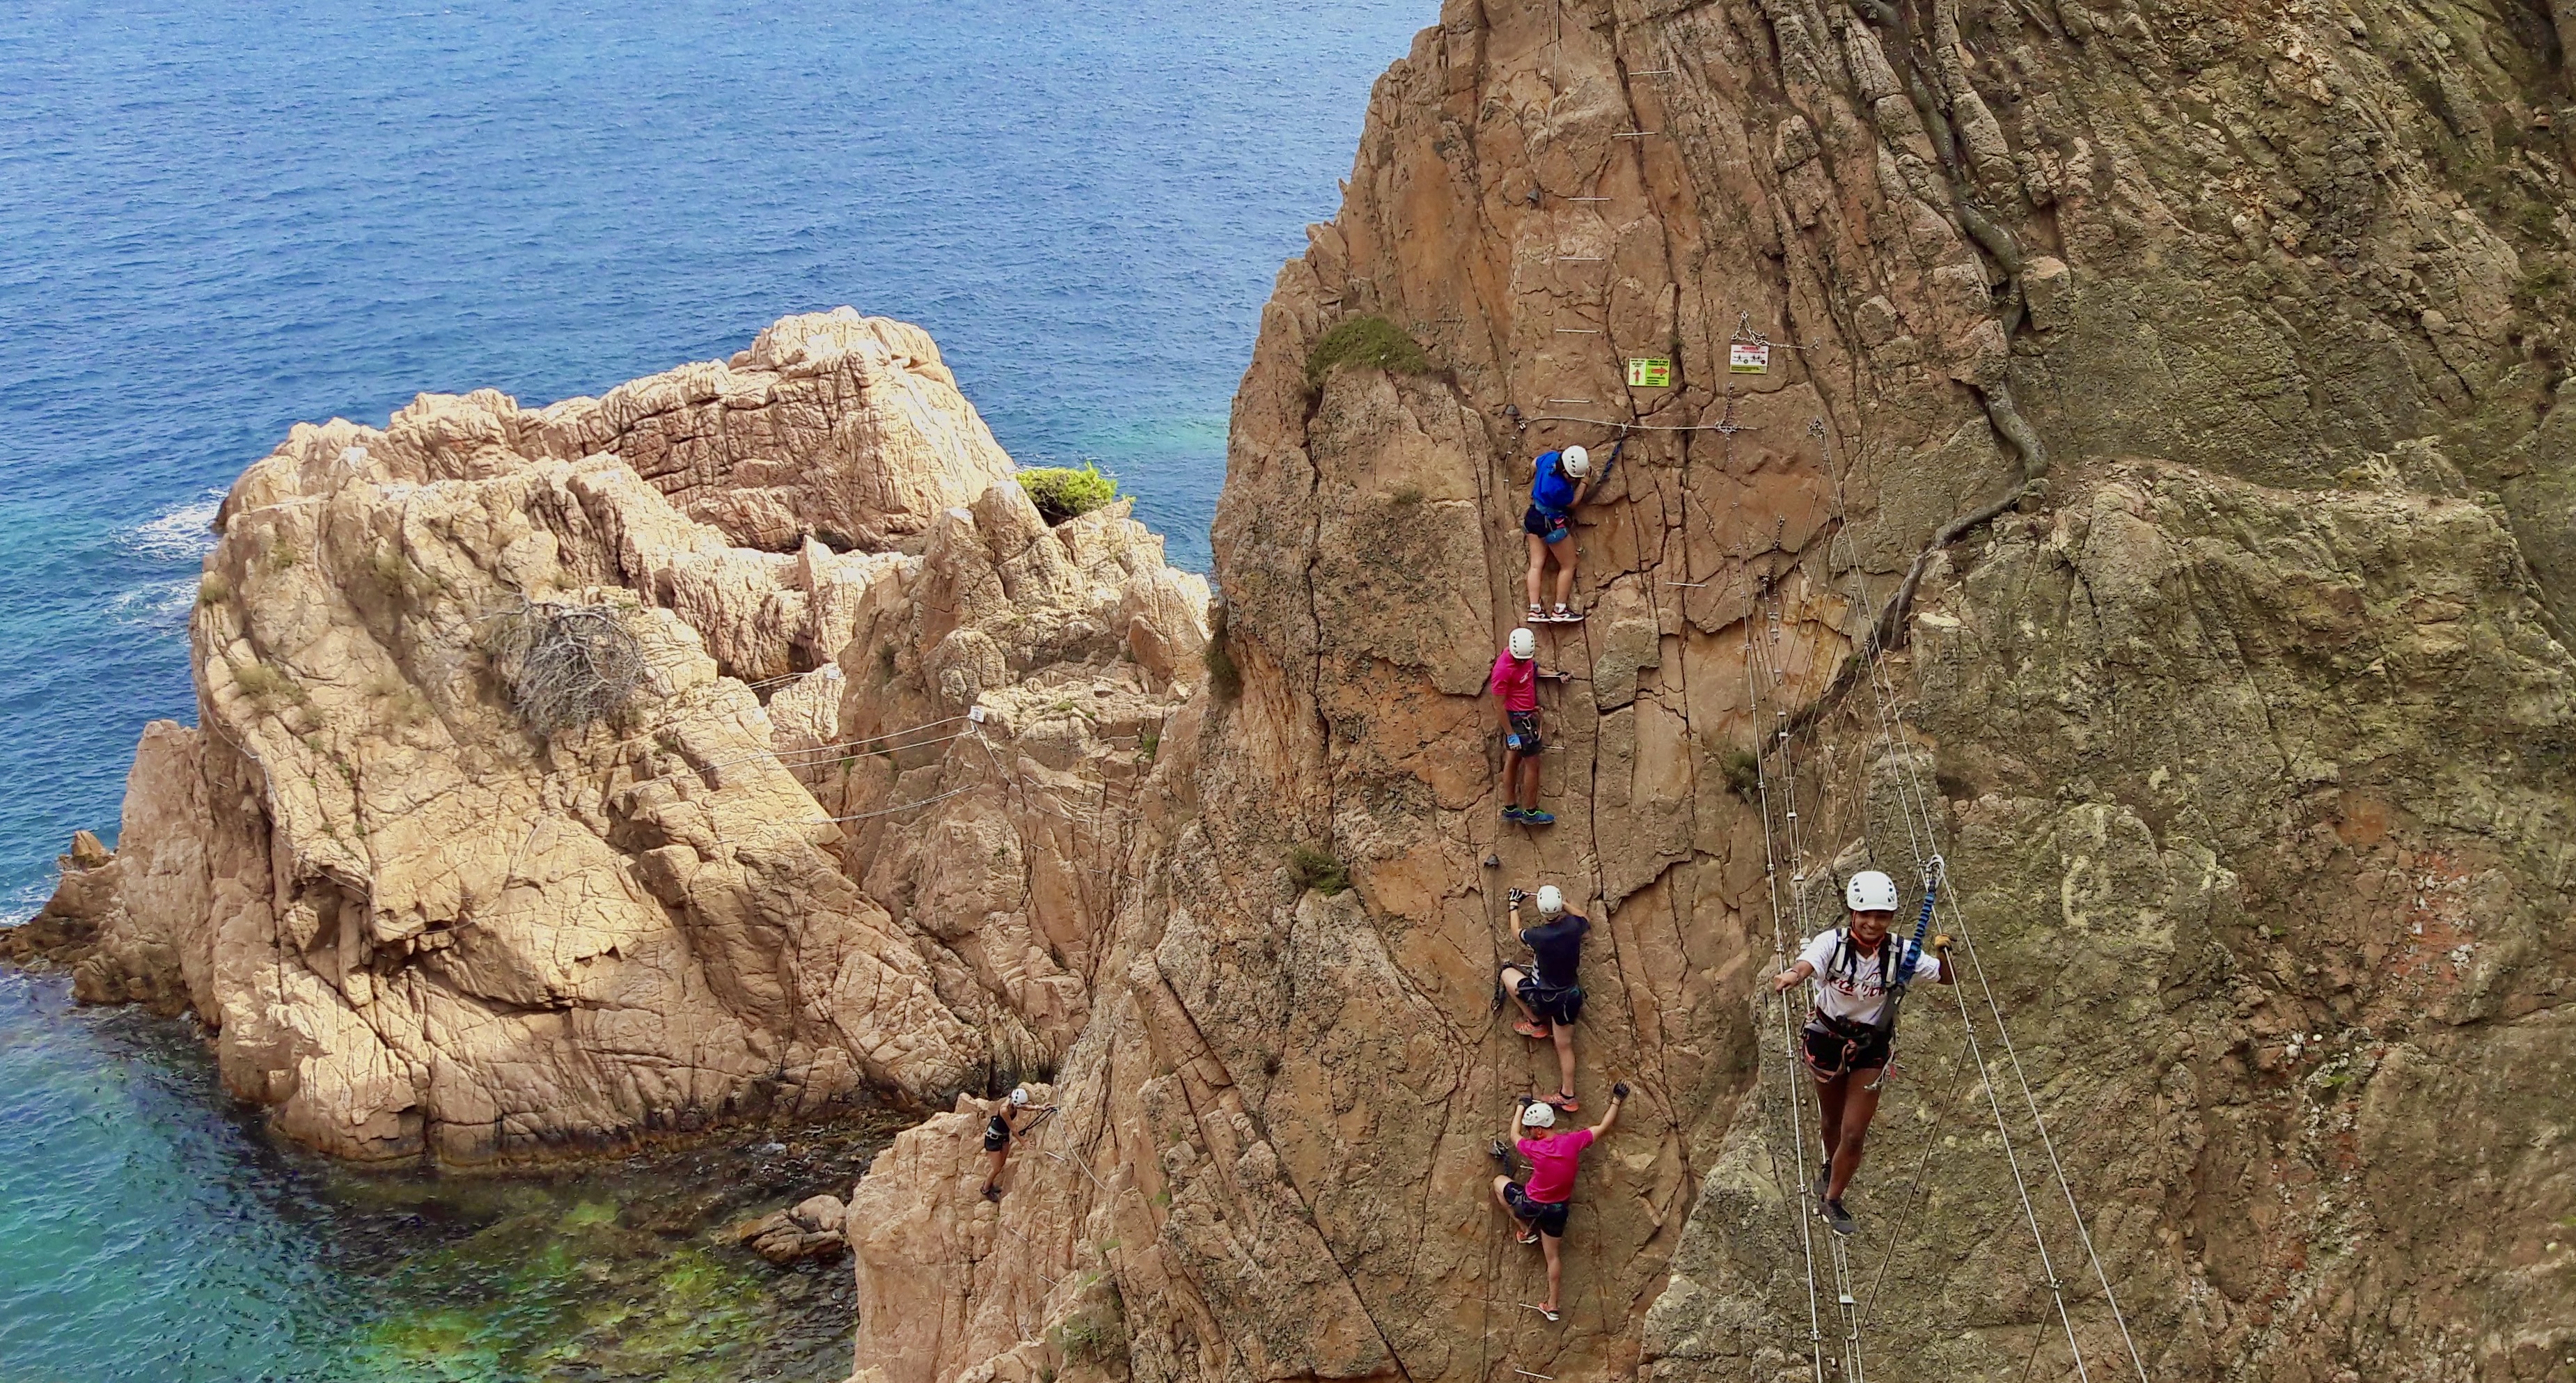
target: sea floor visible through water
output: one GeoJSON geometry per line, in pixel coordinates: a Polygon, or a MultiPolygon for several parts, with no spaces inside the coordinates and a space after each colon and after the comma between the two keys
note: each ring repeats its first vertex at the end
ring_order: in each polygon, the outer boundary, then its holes
{"type": "MultiPolygon", "coordinates": [[[[192,1026],[129,1010],[77,1009],[61,977],[0,971],[0,1196],[25,1202],[24,1170],[51,1161],[29,1143],[74,1139],[86,1155],[72,1172],[93,1194],[79,1212],[21,1230],[88,1258],[88,1270],[45,1286],[20,1283],[4,1342],[37,1319],[78,1327],[84,1316],[119,1313],[118,1277],[148,1298],[179,1287],[213,1306],[113,1364],[119,1376],[192,1379],[606,1383],[616,1380],[727,1383],[842,1379],[849,1371],[855,1288],[847,1258],[774,1267],[738,1244],[731,1230],[755,1216],[820,1193],[843,1197],[909,1117],[863,1110],[832,1120],[740,1128],[613,1162],[488,1174],[354,1168],[271,1143],[251,1109],[205,1098],[216,1073],[192,1026]],[[285,1261],[284,1295],[258,1280],[285,1261]],[[204,1195],[206,1185],[249,1189],[240,1197],[204,1195]]],[[[0,1354],[0,1383],[46,1383],[63,1375],[0,1354]]]]}

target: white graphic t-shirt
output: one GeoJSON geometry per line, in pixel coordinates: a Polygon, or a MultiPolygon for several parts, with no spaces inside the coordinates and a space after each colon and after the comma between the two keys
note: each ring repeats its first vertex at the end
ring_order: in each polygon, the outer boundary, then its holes
{"type": "MultiPolygon", "coordinates": [[[[1886,985],[1882,983],[1882,963],[1890,981],[1901,963],[1906,939],[1892,934],[1881,941],[1879,951],[1862,955],[1855,947],[1842,954],[1843,932],[1839,929],[1822,932],[1810,940],[1799,957],[1814,968],[1818,1010],[1828,1017],[1869,1026],[1880,1022],[1886,1002],[1886,985]]],[[[1927,949],[1917,960],[1913,981],[1932,984],[1942,977],[1941,961],[1927,949]]]]}

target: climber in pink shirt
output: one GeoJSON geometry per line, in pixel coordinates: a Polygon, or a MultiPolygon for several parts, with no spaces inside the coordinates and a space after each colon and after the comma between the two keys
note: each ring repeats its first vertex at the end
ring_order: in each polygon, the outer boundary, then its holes
{"type": "MultiPolygon", "coordinates": [[[[1624,1082],[1613,1085],[1611,1100],[1599,1125],[1554,1133],[1559,1111],[1551,1104],[1522,1095],[1516,1123],[1525,1135],[1515,1145],[1532,1166],[1527,1182],[1515,1182],[1509,1175],[1497,1175],[1491,1184],[1495,1201],[1522,1226],[1517,1242],[1542,1246],[1547,1266],[1548,1292],[1545,1304],[1538,1308],[1550,1322],[1560,1320],[1561,1247],[1581,1153],[1611,1130],[1630,1088],[1624,1082]]],[[[1503,1141],[1494,1143],[1493,1154],[1508,1167],[1509,1161],[1503,1141]]]]}
{"type": "Polygon", "coordinates": [[[1509,636],[1506,650],[1496,658],[1488,685],[1496,695],[1505,741],[1502,776],[1503,818],[1506,823],[1541,826],[1553,824],[1555,817],[1537,807],[1543,744],[1540,737],[1535,683],[1541,678],[1564,681],[1565,673],[1544,671],[1537,665],[1535,635],[1527,628],[1515,628],[1509,636]]]}

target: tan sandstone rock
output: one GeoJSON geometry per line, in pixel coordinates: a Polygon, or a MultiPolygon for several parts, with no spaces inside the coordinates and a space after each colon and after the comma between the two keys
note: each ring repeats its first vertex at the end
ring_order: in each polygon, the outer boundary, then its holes
{"type": "MultiPolygon", "coordinates": [[[[913,836],[900,870],[924,879],[966,878],[942,848],[1029,854],[1019,830],[1057,830],[1013,772],[1020,732],[1001,714],[934,749],[897,740],[907,764],[956,782],[933,803],[894,803],[846,781],[863,749],[832,742],[853,698],[889,709],[932,704],[842,689],[840,664],[875,668],[892,644],[851,645],[865,621],[893,620],[923,573],[958,570],[941,556],[755,551],[682,514],[619,455],[564,456],[563,426],[540,439],[499,395],[421,399],[384,429],[305,425],[233,488],[191,631],[205,734],[156,725],[139,751],[119,856],[74,872],[66,897],[97,929],[76,970],[82,997],[193,1008],[215,1032],[225,1083],[297,1140],[344,1156],[473,1162],[603,1149],[772,1111],[809,1114],[858,1097],[920,1100],[1054,1061],[1083,1007],[1063,967],[1093,919],[1081,908],[992,896],[971,913],[926,924],[906,888],[873,897],[843,802],[863,797],[913,836]],[[533,708],[544,649],[574,648],[593,704],[574,717],[533,708]],[[563,645],[554,616],[606,642],[563,645]]],[[[719,383],[736,434],[782,448],[809,482],[840,475],[888,531],[921,532],[915,505],[965,496],[1022,528],[1019,556],[1069,550],[1072,580],[1022,585],[988,603],[983,619],[1118,629],[1117,637],[1034,646],[947,707],[959,717],[988,689],[1001,708],[1028,677],[1157,730],[1179,690],[1116,652],[1130,640],[1191,651],[1203,637],[1204,587],[1161,569],[1159,541],[1119,515],[1094,515],[1075,535],[1047,530],[1015,483],[990,484],[996,451],[915,330],[838,315],[782,323],[719,383]],[[875,399],[876,423],[809,427],[807,386],[875,399]],[[1135,590],[1176,593],[1139,611],[1135,590]]],[[[1112,751],[1097,744],[1049,760],[1069,792],[1088,794],[1112,751]]],[[[651,418],[669,376],[602,404],[619,417],[651,418]]]]}
{"type": "MultiPolygon", "coordinates": [[[[2481,102],[2534,103],[2552,79],[2493,17],[2433,4],[2343,24],[2211,5],[2140,14],[1979,6],[1909,11],[1903,34],[1854,9],[1453,5],[1379,85],[1342,210],[1281,273],[1236,410],[1215,540],[1237,696],[1215,691],[1176,720],[1138,808],[1139,867],[1092,968],[1087,1024],[1058,1073],[1060,1159],[1029,1160],[998,1213],[973,1202],[971,1119],[949,1115],[899,1139],[862,1184],[860,1360],[892,1377],[972,1381],[1070,1365],[1060,1334],[1100,1276],[1120,1291],[1127,1369],[1151,1379],[1850,1377],[1825,1241],[1801,1236],[1778,1012],[1751,999],[1782,945],[1829,921],[1837,872],[1943,850],[2032,1094],[1993,1068],[2023,1171],[2046,1165],[2028,1113],[2045,1118],[2151,1378],[2540,1376],[2569,1345],[2570,1299],[2533,1227],[2572,1209],[2549,1139],[2576,1094],[2532,1054],[2561,1034],[2569,682],[2554,381],[2568,305],[2509,294],[2520,264],[2558,262],[2560,231],[2447,184],[2481,102]],[[1578,1088],[1589,1109],[1622,1077],[1640,1094],[1580,1183],[1561,1326],[1524,1309],[1545,1287],[1484,1192],[1508,1097],[1553,1075],[1487,1005],[1509,885],[1559,882],[1593,918],[1578,1088]],[[1518,514],[1536,450],[1610,438],[1621,421],[1682,430],[1638,432],[1578,528],[1586,624],[1541,629],[1543,658],[1578,675],[1546,701],[1548,833],[1497,828],[1491,705],[1471,699],[1521,600],[1518,514]],[[1334,324],[1367,314],[1416,337],[1433,373],[1306,368],[1334,324]],[[1294,851],[1332,856],[1357,887],[1331,899],[1289,881],[1294,851]],[[2428,50],[2450,53],[2458,95],[2431,98],[2396,74],[2428,50]],[[1781,346],[1757,377],[1727,371],[1729,340],[1758,332],[1781,346]],[[1626,388],[1630,356],[1673,358],[1673,388],[1626,388]],[[1805,1244],[1816,1244],[1825,1348],[1810,1350],[1805,1244]],[[1855,658],[1900,590],[1887,658],[1855,658]]],[[[1950,991],[1919,995],[1862,1191],[1857,1293],[1892,1246],[1894,1277],[1858,1363],[1881,1379],[2074,1373],[1950,991]]],[[[2131,1361],[2053,1181],[2031,1193],[2091,1377],[2125,1376],[2131,1361]]],[[[2564,159],[2498,149],[2519,198],[2564,198],[2564,159]]]]}

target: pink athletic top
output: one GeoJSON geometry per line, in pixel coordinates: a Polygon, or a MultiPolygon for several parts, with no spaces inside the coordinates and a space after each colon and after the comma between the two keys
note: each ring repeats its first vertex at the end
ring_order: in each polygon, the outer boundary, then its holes
{"type": "Polygon", "coordinates": [[[1533,1166],[1524,1191],[1529,1200],[1544,1204],[1556,1204],[1570,1200],[1581,1154],[1595,1139],[1590,1128],[1580,1128],[1542,1140],[1524,1138],[1518,1142],[1518,1150],[1533,1166]]]}
{"type": "Polygon", "coordinates": [[[1491,688],[1500,696],[1507,711],[1528,713],[1537,711],[1536,685],[1537,671],[1535,659],[1514,659],[1507,650],[1496,658],[1490,681],[1491,688]]]}

